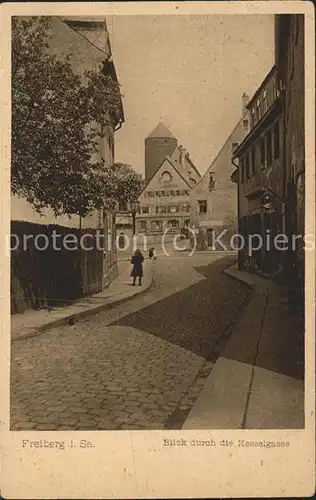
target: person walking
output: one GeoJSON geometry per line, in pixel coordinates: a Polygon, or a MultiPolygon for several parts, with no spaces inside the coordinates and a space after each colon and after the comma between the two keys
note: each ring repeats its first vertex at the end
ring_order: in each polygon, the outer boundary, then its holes
{"type": "Polygon", "coordinates": [[[131,262],[133,266],[131,273],[131,277],[133,277],[133,281],[132,285],[135,286],[136,282],[136,278],[138,278],[140,287],[142,284],[143,270],[143,266],[142,264],[144,260],[144,258],[140,250],[138,249],[137,249],[132,257],[131,262]]]}

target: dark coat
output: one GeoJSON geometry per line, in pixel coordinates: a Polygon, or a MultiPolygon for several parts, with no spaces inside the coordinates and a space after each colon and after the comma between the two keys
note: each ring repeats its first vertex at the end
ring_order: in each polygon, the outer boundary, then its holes
{"type": "Polygon", "coordinates": [[[133,265],[132,271],[131,272],[131,276],[136,278],[137,277],[142,277],[143,275],[143,267],[142,263],[144,260],[144,259],[143,255],[134,255],[131,260],[131,262],[133,265]]]}

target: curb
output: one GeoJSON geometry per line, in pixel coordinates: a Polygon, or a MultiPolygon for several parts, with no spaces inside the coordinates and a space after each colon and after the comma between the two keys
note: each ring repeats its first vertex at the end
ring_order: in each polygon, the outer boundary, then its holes
{"type": "Polygon", "coordinates": [[[244,279],[240,276],[235,275],[233,271],[235,268],[238,272],[238,269],[234,266],[230,266],[230,267],[224,270],[223,269],[223,273],[241,283],[245,284],[249,287],[254,291],[257,289],[260,289],[265,291],[265,293],[268,293],[268,287],[263,287],[258,284],[252,283],[250,283],[245,277],[244,279]]]}
{"type": "Polygon", "coordinates": [[[127,302],[146,293],[152,289],[155,283],[155,277],[153,273],[152,275],[149,284],[138,292],[130,296],[121,299],[115,300],[109,303],[105,303],[87,310],[79,312],[74,314],[70,314],[64,317],[53,320],[50,322],[36,328],[30,328],[28,332],[21,336],[11,337],[11,343],[13,343],[29,338],[35,337],[46,331],[59,326],[71,325],[75,324],[79,320],[97,314],[106,310],[109,310],[117,306],[127,302]]]}
{"type": "Polygon", "coordinates": [[[258,300],[258,296],[263,295],[265,301],[269,291],[254,283],[250,283],[245,279],[234,274],[235,265],[225,268],[222,273],[249,287],[250,295],[240,307],[236,318],[232,321],[214,347],[214,355],[209,358],[213,365],[210,373],[206,380],[202,390],[186,418],[181,428],[186,430],[196,428],[205,429],[209,428],[218,429],[243,429],[248,405],[249,392],[251,388],[256,356],[257,337],[260,338],[261,332],[261,319],[258,323],[253,349],[254,357],[250,364],[233,359],[230,355],[234,332],[230,329],[235,328],[245,315],[248,309],[254,301],[258,300]],[[236,386],[229,381],[239,379],[240,387],[236,392],[236,386]]]}

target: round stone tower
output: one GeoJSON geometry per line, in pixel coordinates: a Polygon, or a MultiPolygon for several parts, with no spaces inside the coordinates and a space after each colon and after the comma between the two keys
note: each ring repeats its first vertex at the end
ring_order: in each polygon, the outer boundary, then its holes
{"type": "Polygon", "coordinates": [[[148,136],[145,140],[145,180],[147,181],[153,176],[160,166],[165,156],[171,156],[177,146],[177,140],[168,129],[161,121],[152,132],[148,136]]]}

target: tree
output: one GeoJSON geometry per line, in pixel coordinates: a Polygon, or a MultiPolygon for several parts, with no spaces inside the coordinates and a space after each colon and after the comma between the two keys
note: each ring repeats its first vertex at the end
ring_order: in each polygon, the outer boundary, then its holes
{"type": "Polygon", "coordinates": [[[117,181],[117,190],[116,197],[119,202],[136,203],[143,188],[142,178],[141,175],[134,171],[131,166],[126,164],[120,163],[114,163],[114,170],[117,181]]]}
{"type": "Polygon", "coordinates": [[[113,209],[116,203],[117,181],[113,168],[92,159],[98,148],[104,126],[121,113],[121,97],[117,81],[103,73],[87,72],[82,76],[75,74],[72,69],[69,56],[62,60],[49,51],[49,38],[51,34],[51,23],[49,18],[33,18],[29,19],[13,18],[12,27],[12,122],[11,187],[12,193],[26,198],[39,213],[46,207],[51,207],[55,215],[64,214],[78,214],[84,217],[94,209],[108,208],[113,209]]]}
{"type": "Polygon", "coordinates": [[[130,205],[129,209],[130,209],[132,216],[133,231],[133,235],[135,235],[135,230],[136,228],[135,221],[137,210],[136,203],[143,188],[143,183],[141,175],[135,172],[130,165],[125,164],[121,163],[114,164],[114,169],[117,179],[117,198],[119,203],[130,205]]]}

